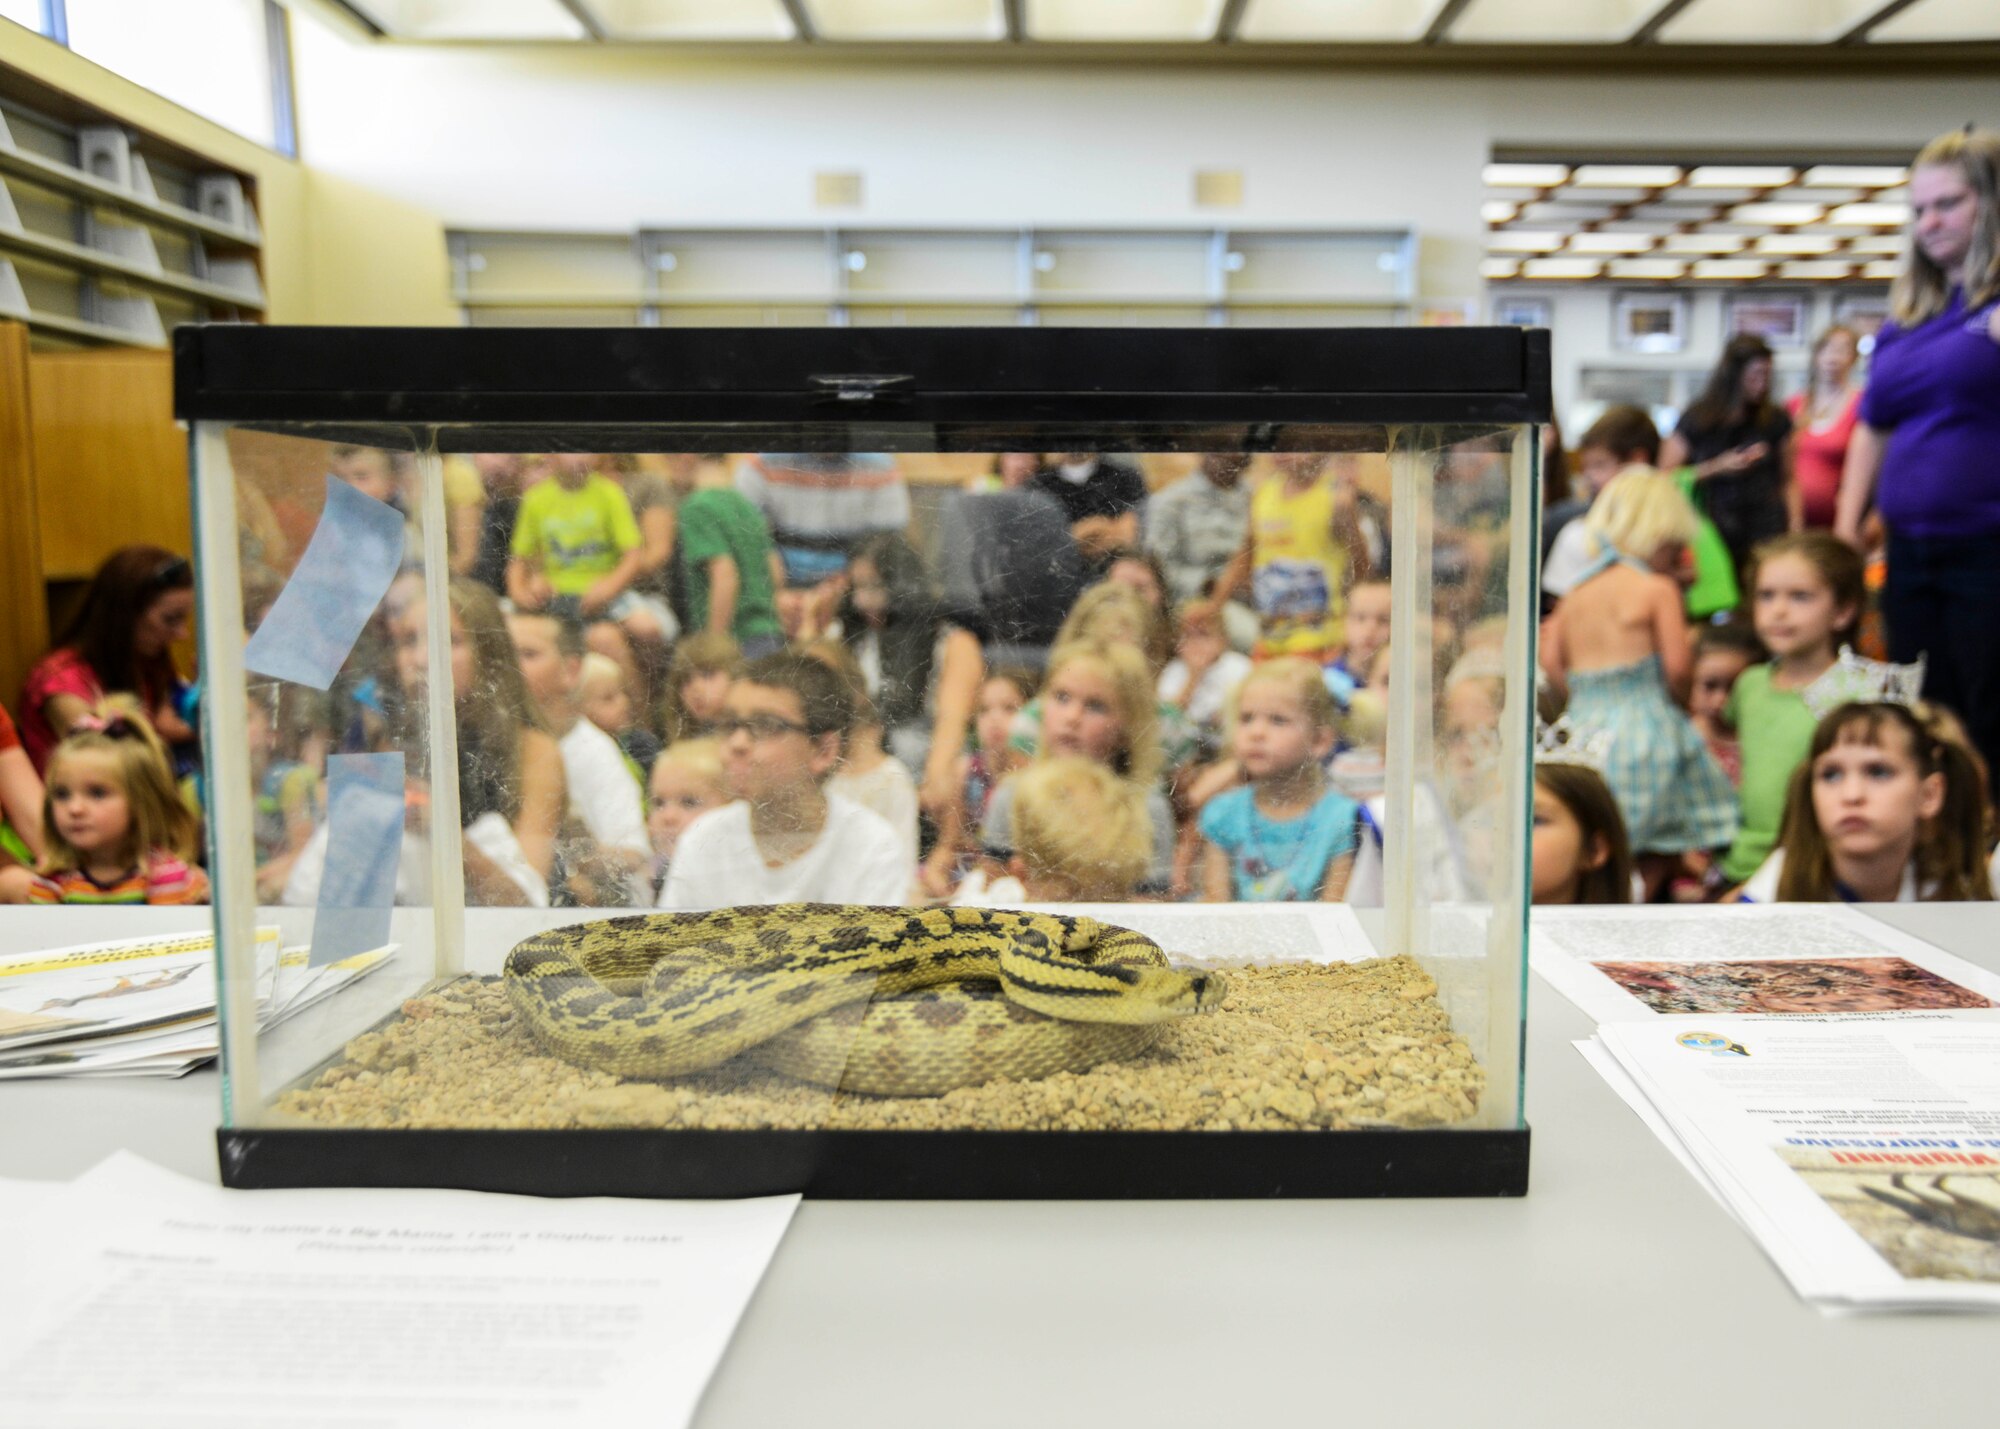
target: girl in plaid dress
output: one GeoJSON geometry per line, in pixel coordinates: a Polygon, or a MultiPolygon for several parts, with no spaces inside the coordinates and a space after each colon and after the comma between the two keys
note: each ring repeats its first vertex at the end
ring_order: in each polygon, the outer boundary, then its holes
{"type": "Polygon", "coordinates": [[[1738,813],[1729,780],[1682,709],[1691,679],[1692,659],[1677,579],[1695,530],[1694,512],[1672,479],[1647,467],[1623,470],[1605,489],[1585,520],[1598,549],[1591,563],[1544,625],[1540,660],[1552,683],[1568,689],[1571,724],[1606,729],[1612,737],[1604,777],[1619,802],[1649,897],[1687,856],[1704,867],[1710,851],[1727,844],[1734,835],[1738,813]]]}

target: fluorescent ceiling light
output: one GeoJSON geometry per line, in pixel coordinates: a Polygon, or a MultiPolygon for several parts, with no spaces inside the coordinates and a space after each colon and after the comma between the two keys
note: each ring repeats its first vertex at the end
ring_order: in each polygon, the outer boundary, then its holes
{"type": "Polygon", "coordinates": [[[1855,265],[1844,261],[1820,261],[1797,260],[1781,263],[1779,269],[1780,276],[1784,277],[1819,281],[1836,280],[1848,277],[1855,265]]]}
{"type": "Polygon", "coordinates": [[[1004,39],[1007,24],[999,0],[807,0],[807,10],[817,35],[837,41],[975,41],[1004,39]]]}
{"type": "Polygon", "coordinates": [[[1738,235],[1699,233],[1670,235],[1661,244],[1662,251],[1689,254],[1728,254],[1740,251],[1748,240],[1738,235]]]}
{"type": "Polygon", "coordinates": [[[1627,39],[1659,9],[1660,0],[1479,0],[1462,13],[1449,32],[1449,40],[1460,43],[1494,43],[1571,44],[1616,43],[1627,39]]]}
{"type": "Polygon", "coordinates": [[[1519,274],[1520,266],[1519,260],[1499,258],[1486,258],[1480,262],[1480,271],[1482,278],[1492,280],[1511,279],[1519,274]]]}
{"type": "Polygon", "coordinates": [[[1694,168],[1688,174],[1686,184],[1692,189],[1745,187],[1759,189],[1780,187],[1792,183],[1798,171],[1790,167],[1768,166],[1764,167],[1707,165],[1694,168]]]}
{"type": "Polygon", "coordinates": [[[1512,230],[1504,230],[1488,235],[1487,246],[1490,252],[1527,253],[1542,253],[1559,251],[1565,242],[1566,234],[1559,232],[1512,230]]]}
{"type": "Polygon", "coordinates": [[[1820,165],[1807,169],[1801,179],[1804,184],[1816,187],[1857,187],[1871,189],[1901,185],[1906,178],[1907,170],[1899,167],[1820,165]]]}
{"type": "Polygon", "coordinates": [[[1888,226],[1901,226],[1907,223],[1910,217],[1908,208],[1901,204],[1873,203],[1858,203],[1836,207],[1827,216],[1827,221],[1834,224],[1877,227],[1888,226]]]}
{"type": "Polygon", "coordinates": [[[1921,0],[1921,2],[1897,14],[1870,32],[1868,38],[1871,43],[1898,42],[1981,40],[2000,39],[2000,8],[1990,0],[1921,0]]]}
{"type": "Polygon", "coordinates": [[[1848,243],[1849,251],[1859,254],[1880,255],[1901,255],[1904,251],[1907,242],[1902,234],[1870,234],[1851,238],[1848,243]]]}
{"type": "Polygon", "coordinates": [[[1592,164],[1577,167],[1570,182],[1575,186],[1586,188],[1632,188],[1651,189],[1668,187],[1681,182],[1683,175],[1681,168],[1669,165],[1630,165],[1592,164]]]}
{"type": "Polygon", "coordinates": [[[1539,258],[1527,260],[1522,266],[1523,277],[1553,279],[1585,279],[1597,276],[1604,270],[1601,259],[1566,258],[1539,258]]]}
{"type": "Polygon", "coordinates": [[[1603,205],[1624,205],[1635,204],[1650,199],[1654,191],[1643,188],[1611,188],[1587,186],[1573,183],[1554,190],[1551,197],[1554,201],[1603,205]]]}
{"type": "Polygon", "coordinates": [[[1518,187],[1534,189],[1554,188],[1568,181],[1568,166],[1556,164],[1530,164],[1494,163],[1486,165],[1482,172],[1483,182],[1490,187],[1518,187]]]}
{"type": "Polygon", "coordinates": [[[1558,202],[1542,202],[1526,205],[1522,210],[1522,218],[1533,223],[1579,223],[1600,222],[1610,219],[1616,210],[1611,206],[1600,204],[1578,204],[1558,202]]]}
{"type": "Polygon", "coordinates": [[[1482,203],[1480,212],[1483,221],[1490,224],[1502,224],[1512,221],[1519,211],[1518,205],[1510,202],[1488,201],[1482,203]]]}
{"type": "Polygon", "coordinates": [[[1408,42],[1421,39],[1444,6],[1445,0],[1348,0],[1332,5],[1323,0],[1255,0],[1245,13],[1236,33],[1241,40],[1256,42],[1408,42]]]}
{"type": "Polygon", "coordinates": [[[1769,270],[1769,264],[1763,261],[1743,259],[1708,259],[1695,262],[1692,269],[1692,276],[1699,279],[1742,279],[1763,277],[1769,270]]]}
{"type": "Polygon", "coordinates": [[[1870,191],[1857,188],[1839,188],[1794,185],[1772,190],[1763,196],[1766,200],[1776,202],[1807,202],[1823,204],[1838,204],[1863,201],[1870,197],[1870,191]]]}
{"type": "Polygon", "coordinates": [[[1756,4],[1745,4],[1740,0],[1695,0],[1663,24],[1657,37],[1664,43],[1736,45],[1741,44],[1795,45],[1823,44],[1837,39],[1880,8],[1883,0],[1756,0],[1756,4]]]}
{"type": "Polygon", "coordinates": [[[1028,37],[1042,41],[1095,42],[1196,42],[1210,40],[1217,29],[1224,0],[1149,0],[1145,3],[1106,4],[1101,0],[1025,0],[1025,20],[1028,37]]]}
{"type": "Polygon", "coordinates": [[[1672,280],[1685,276],[1688,266],[1685,261],[1657,258],[1614,259],[1609,266],[1611,276],[1615,278],[1661,280],[1672,280]]]}
{"type": "Polygon", "coordinates": [[[1577,254],[1633,254],[1649,252],[1654,247],[1654,240],[1648,236],[1613,233],[1577,233],[1569,240],[1568,251],[1577,254]]]}
{"type": "Polygon", "coordinates": [[[795,29],[780,0],[586,0],[590,9],[612,40],[680,40],[684,41],[783,40],[795,37],[795,29]]]}
{"type": "Polygon", "coordinates": [[[1899,276],[1902,266],[1900,260],[1878,260],[1867,263],[1862,269],[1862,276],[1871,279],[1891,280],[1899,276]]]}
{"type": "Polygon", "coordinates": [[[583,39],[588,36],[581,22],[558,0],[362,0],[361,7],[397,40],[488,40],[583,39]]]}
{"type": "Polygon", "coordinates": [[[1813,204],[1750,203],[1737,206],[1730,210],[1729,217],[1734,222],[1752,224],[1786,226],[1810,223],[1820,219],[1824,211],[1822,206],[1813,204]]]}
{"type": "Polygon", "coordinates": [[[1760,190],[1739,187],[1733,188],[1700,189],[1681,185],[1661,191],[1657,196],[1657,202],[1692,206],[1711,207],[1749,201],[1757,197],[1760,190]]]}
{"type": "Polygon", "coordinates": [[[1827,236],[1790,233],[1767,235],[1756,240],[1753,246],[1756,253],[1807,256],[1822,255],[1837,251],[1840,246],[1840,239],[1827,236]]]}

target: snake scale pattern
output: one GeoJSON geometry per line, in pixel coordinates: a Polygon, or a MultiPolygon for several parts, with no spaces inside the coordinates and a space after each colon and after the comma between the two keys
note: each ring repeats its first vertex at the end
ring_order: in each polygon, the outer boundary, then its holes
{"type": "Polygon", "coordinates": [[[1226,997],[1227,981],[1219,972],[1175,969],[1157,944],[1138,933],[1083,918],[1000,910],[793,904],[622,917],[560,928],[525,939],[509,952],[502,977],[512,1005],[540,1046],[567,1061],[628,1078],[662,1080],[714,1067],[739,1055],[799,1080],[875,1095],[927,1096],[996,1079],[1032,1079],[1135,1055],[1156,1040],[1168,1020],[1213,1010],[1226,997]]]}

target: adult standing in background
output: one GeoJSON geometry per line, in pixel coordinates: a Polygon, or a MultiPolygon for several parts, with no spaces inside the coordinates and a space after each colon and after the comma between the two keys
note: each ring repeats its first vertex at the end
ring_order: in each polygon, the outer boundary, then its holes
{"type": "Polygon", "coordinates": [[[1250,493],[1242,479],[1251,459],[1245,452],[1202,454],[1198,470],[1165,487],[1151,500],[1144,543],[1159,559],[1167,576],[1171,598],[1175,607],[1207,595],[1210,586],[1244,542],[1249,523],[1250,493]]]}
{"type": "Polygon", "coordinates": [[[876,535],[906,532],[913,512],[908,487],[895,459],[887,453],[768,453],[747,457],[735,472],[736,490],[762,511],[776,543],[783,567],[784,586],[779,595],[780,622],[807,639],[826,626],[842,593],[849,560],[865,541],[876,535]]]}
{"type": "Polygon", "coordinates": [[[1845,325],[1833,325],[1817,338],[1811,353],[1807,386],[1787,400],[1785,408],[1793,423],[1793,477],[1799,489],[1803,526],[1828,530],[1835,522],[1838,492],[1861,398],[1860,386],[1853,380],[1859,357],[1858,335],[1845,325]]]}
{"type": "Polygon", "coordinates": [[[1739,571],[1744,569],[1756,544],[1801,526],[1799,495],[1790,467],[1791,418],[1771,400],[1773,355],[1766,341],[1750,333],[1731,337],[1703,392],[1686,410],[1674,435],[1663,445],[1662,466],[1670,470],[1691,464],[1695,469],[1695,502],[1716,527],[1739,571]]]}
{"type": "Polygon", "coordinates": [[[1140,513],[1147,500],[1147,488],[1140,471],[1091,452],[1063,452],[1053,466],[1043,468],[1034,478],[1033,486],[1055,498],[1066,509],[1073,537],[1094,572],[1109,562],[1113,552],[1138,546],[1140,534],[1140,513]]]}
{"type": "Polygon", "coordinates": [[[1854,544],[1872,495],[1889,530],[1888,572],[1881,602],[1893,660],[1928,658],[1924,695],[1957,711],[1994,775],[2000,775],[2000,644],[1993,632],[2000,606],[2000,369],[2000,133],[1969,128],[1933,139],[1915,158],[1909,184],[1913,241],[1891,291],[1891,321],[1879,332],[1840,493],[1836,533],[1854,544]]]}
{"type": "Polygon", "coordinates": [[[18,734],[38,774],[44,772],[51,753],[77,720],[108,694],[130,694],[140,701],[163,741],[171,747],[189,745],[197,734],[175,706],[183,682],[173,662],[171,646],[188,639],[194,607],[193,574],[189,560],[161,547],[134,544],[115,551],[96,571],[80,609],[51,652],[33,667],[23,687],[18,734]]]}

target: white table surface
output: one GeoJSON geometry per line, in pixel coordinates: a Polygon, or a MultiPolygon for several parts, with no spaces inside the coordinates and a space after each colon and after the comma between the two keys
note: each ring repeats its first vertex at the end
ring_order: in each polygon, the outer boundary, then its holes
{"type": "MultiPolygon", "coordinates": [[[[1995,1422],[1989,1366],[2000,1332],[1991,1316],[1827,1317],[1800,1302],[1750,1241],[1569,1046],[1592,1025],[1561,997],[1531,977],[1527,1107],[1534,1135],[1531,1193],[1523,1200],[1019,1203],[804,1203],[696,1419],[701,1428],[899,1426],[1606,1425],[1974,1424],[1995,1422]]],[[[218,1085],[212,1069],[175,1081],[0,1083],[0,1175],[67,1179],[121,1145],[182,1173],[214,1178],[218,1085]]],[[[0,909],[0,949],[87,940],[202,922],[204,914],[0,909]]],[[[1991,904],[1865,910],[1987,967],[2000,968],[2000,912],[1991,904]]]]}

